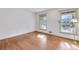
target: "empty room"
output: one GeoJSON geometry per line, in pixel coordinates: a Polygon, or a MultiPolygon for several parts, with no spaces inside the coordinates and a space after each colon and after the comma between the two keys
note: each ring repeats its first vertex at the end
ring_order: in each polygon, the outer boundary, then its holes
{"type": "Polygon", "coordinates": [[[79,9],[77,8],[0,8],[0,50],[79,50],[79,9]]]}

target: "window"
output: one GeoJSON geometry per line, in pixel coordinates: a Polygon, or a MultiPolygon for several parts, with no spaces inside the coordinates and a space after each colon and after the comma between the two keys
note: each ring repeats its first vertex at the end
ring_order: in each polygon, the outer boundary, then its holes
{"type": "Polygon", "coordinates": [[[70,11],[72,12],[67,12],[61,13],[60,26],[61,24],[60,29],[61,27],[61,32],[69,33],[74,34],[75,24],[77,21],[77,16],[75,11],[70,11]]]}
{"type": "Polygon", "coordinates": [[[40,21],[39,19],[40,29],[45,30],[47,29],[47,15],[45,14],[41,15],[39,17],[40,21]]]}

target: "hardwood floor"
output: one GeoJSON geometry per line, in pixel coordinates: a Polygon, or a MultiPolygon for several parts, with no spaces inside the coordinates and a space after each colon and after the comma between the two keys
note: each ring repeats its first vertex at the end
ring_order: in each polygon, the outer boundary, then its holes
{"type": "Polygon", "coordinates": [[[8,38],[3,40],[0,40],[0,49],[3,50],[78,50],[79,49],[79,45],[73,44],[73,42],[74,41],[63,38],[51,35],[43,33],[37,32],[34,32],[30,33],[18,36],[12,38],[8,38]]]}

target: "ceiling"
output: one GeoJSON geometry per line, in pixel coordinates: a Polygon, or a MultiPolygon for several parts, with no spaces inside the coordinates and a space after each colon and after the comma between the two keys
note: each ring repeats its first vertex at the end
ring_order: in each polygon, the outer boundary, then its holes
{"type": "Polygon", "coordinates": [[[55,10],[59,10],[59,11],[67,9],[72,9],[70,8],[28,8],[26,9],[32,12],[39,13],[37,12],[45,11],[50,9],[55,10]]]}
{"type": "Polygon", "coordinates": [[[29,11],[34,12],[39,12],[44,11],[49,9],[51,8],[28,8],[29,11]]]}

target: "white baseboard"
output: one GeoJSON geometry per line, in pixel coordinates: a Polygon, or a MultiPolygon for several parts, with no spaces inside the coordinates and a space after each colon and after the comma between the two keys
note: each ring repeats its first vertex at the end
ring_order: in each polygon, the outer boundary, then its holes
{"type": "Polygon", "coordinates": [[[32,32],[34,31],[27,31],[29,32],[25,31],[27,32],[22,32],[10,34],[5,34],[0,36],[0,40],[2,40],[8,38],[14,37],[20,35],[32,32]]]}

